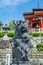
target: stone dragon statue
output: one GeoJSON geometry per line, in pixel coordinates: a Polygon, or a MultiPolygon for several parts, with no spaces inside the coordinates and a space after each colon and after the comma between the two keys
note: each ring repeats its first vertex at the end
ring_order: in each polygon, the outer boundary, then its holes
{"type": "Polygon", "coordinates": [[[29,33],[29,23],[26,21],[17,21],[16,24],[16,32],[15,30],[16,34],[13,39],[14,41],[14,46],[12,52],[13,50],[12,54],[13,52],[13,60],[14,58],[13,62],[16,61],[29,61],[29,57],[30,53],[29,54],[30,47],[31,45],[30,46],[31,42],[30,44],[30,38],[31,40],[32,36],[27,34],[28,31],[29,33]]]}

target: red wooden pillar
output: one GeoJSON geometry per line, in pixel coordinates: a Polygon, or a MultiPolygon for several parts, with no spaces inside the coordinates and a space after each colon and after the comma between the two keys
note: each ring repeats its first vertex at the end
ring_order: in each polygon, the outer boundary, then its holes
{"type": "Polygon", "coordinates": [[[30,28],[32,28],[32,20],[30,20],[30,28]]]}
{"type": "Polygon", "coordinates": [[[30,20],[30,31],[31,33],[33,29],[32,28],[32,23],[33,25],[32,20],[30,20]]]}

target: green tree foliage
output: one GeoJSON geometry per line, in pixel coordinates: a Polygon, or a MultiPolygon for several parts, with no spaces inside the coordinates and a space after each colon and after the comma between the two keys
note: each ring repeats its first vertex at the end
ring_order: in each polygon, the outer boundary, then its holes
{"type": "Polygon", "coordinates": [[[41,36],[43,37],[43,32],[41,32],[41,36]]]}
{"type": "Polygon", "coordinates": [[[0,28],[3,24],[0,20],[0,28]]]}
{"type": "Polygon", "coordinates": [[[36,45],[37,50],[39,51],[43,51],[43,43],[40,43],[36,45]]]}
{"type": "Polygon", "coordinates": [[[33,31],[32,35],[35,37],[39,37],[40,35],[40,33],[39,32],[35,32],[35,34],[33,31]]]}
{"type": "Polygon", "coordinates": [[[4,32],[0,31],[0,38],[4,36],[4,32]]]}
{"type": "Polygon", "coordinates": [[[13,31],[9,31],[7,35],[9,37],[14,37],[16,33],[13,31]]]}
{"type": "Polygon", "coordinates": [[[13,30],[16,29],[16,26],[13,20],[9,22],[8,25],[12,31],[13,30]]]}
{"type": "Polygon", "coordinates": [[[29,35],[32,35],[32,32],[28,32],[29,35]]]}
{"type": "Polygon", "coordinates": [[[41,36],[41,33],[43,36],[43,33],[37,32],[28,32],[28,34],[34,36],[32,37],[37,37],[41,36]]]}

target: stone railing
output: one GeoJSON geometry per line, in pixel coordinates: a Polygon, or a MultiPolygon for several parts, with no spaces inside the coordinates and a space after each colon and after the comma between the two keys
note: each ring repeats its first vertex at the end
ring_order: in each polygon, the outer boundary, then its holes
{"type": "Polygon", "coordinates": [[[43,32],[43,28],[35,29],[37,28],[31,28],[30,27],[29,32],[43,32]]]}

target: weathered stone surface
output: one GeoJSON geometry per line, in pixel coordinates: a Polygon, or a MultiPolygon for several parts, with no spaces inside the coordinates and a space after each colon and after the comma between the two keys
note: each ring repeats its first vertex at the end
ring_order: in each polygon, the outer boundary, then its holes
{"type": "Polygon", "coordinates": [[[30,35],[27,34],[29,28],[28,26],[28,23],[24,21],[18,21],[16,25],[18,27],[16,28],[16,32],[17,33],[16,36],[14,37],[14,48],[15,50],[13,51],[13,59],[15,59],[15,61],[26,61],[29,60],[29,55],[30,55],[29,50],[32,47],[30,40],[33,37],[30,35]],[[19,52],[18,52],[18,46],[20,49],[19,49],[19,52]],[[18,53],[18,54],[17,54],[18,53]],[[15,58],[16,58],[16,59],[15,58]],[[18,59],[19,59],[19,60],[18,59]]]}
{"type": "Polygon", "coordinates": [[[0,42],[0,49],[7,48],[11,47],[10,46],[10,41],[8,40],[3,40],[3,38],[0,42]]]}

